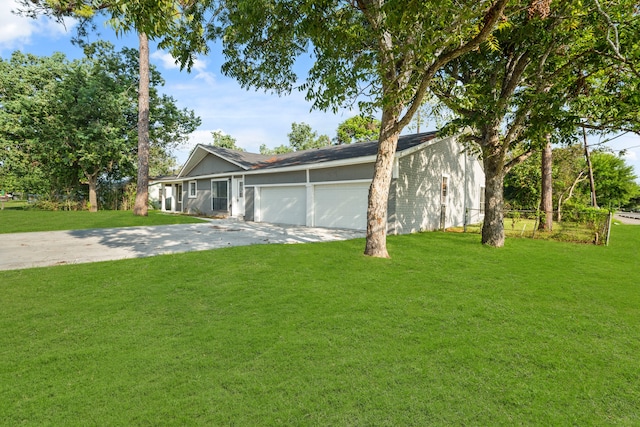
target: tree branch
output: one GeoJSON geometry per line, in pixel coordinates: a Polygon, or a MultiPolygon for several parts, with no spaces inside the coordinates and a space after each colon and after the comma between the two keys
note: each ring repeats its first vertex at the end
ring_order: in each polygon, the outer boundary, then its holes
{"type": "Polygon", "coordinates": [[[501,18],[509,0],[497,0],[489,9],[485,15],[484,24],[477,35],[465,44],[450,51],[446,51],[439,55],[431,65],[426,70],[414,95],[409,108],[405,113],[403,117],[398,120],[394,127],[395,132],[403,128],[410,122],[413,116],[420,106],[433,78],[439,69],[456,58],[475,49],[489,37],[497,23],[501,18]]]}

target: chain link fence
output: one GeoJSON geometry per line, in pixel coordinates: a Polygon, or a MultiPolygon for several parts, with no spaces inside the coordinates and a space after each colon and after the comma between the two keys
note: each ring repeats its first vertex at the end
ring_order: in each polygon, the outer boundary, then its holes
{"type": "MultiPolygon", "coordinates": [[[[552,226],[551,230],[544,230],[539,225],[546,222],[546,216],[544,212],[532,210],[504,210],[504,228],[506,237],[515,237],[541,239],[580,243],[586,243],[598,245],[608,245],[612,216],[611,212],[593,209],[589,209],[581,211],[553,211],[552,226]]],[[[469,233],[481,233],[483,213],[480,209],[467,209],[463,231],[469,233]]]]}

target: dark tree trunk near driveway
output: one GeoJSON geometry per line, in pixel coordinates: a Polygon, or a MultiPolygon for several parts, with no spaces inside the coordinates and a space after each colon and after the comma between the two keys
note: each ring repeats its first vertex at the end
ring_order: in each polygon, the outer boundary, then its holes
{"type": "Polygon", "coordinates": [[[150,84],[149,67],[149,45],[146,33],[139,33],[139,45],[140,75],[138,99],[138,160],[137,189],[134,207],[134,215],[139,216],[147,216],[149,171],[149,88],[150,84]]]}

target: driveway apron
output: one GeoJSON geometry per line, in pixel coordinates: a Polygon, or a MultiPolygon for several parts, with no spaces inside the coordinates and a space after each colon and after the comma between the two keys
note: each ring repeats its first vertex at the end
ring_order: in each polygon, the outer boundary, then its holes
{"type": "Polygon", "coordinates": [[[343,240],[363,237],[365,233],[360,231],[313,228],[224,220],[210,220],[205,223],[156,226],[22,233],[4,234],[0,235],[0,270],[7,270],[143,257],[184,252],[208,250],[226,247],[256,244],[283,243],[301,243],[343,240]]]}

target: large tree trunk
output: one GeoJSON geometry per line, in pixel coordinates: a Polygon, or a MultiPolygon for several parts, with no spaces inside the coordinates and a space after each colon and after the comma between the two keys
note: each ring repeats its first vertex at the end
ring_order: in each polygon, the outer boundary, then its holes
{"type": "Polygon", "coordinates": [[[595,183],[592,166],[590,154],[587,143],[587,139],[585,127],[583,126],[584,150],[586,161],[587,163],[589,180],[591,193],[591,204],[593,208],[598,208],[596,193],[595,187],[595,183]]]}
{"type": "Polygon", "coordinates": [[[539,230],[552,231],[553,221],[553,210],[552,197],[553,193],[552,184],[552,148],[550,139],[550,135],[547,135],[547,141],[544,149],[542,153],[541,172],[541,209],[545,214],[544,221],[540,221],[539,230]]]}
{"type": "Polygon", "coordinates": [[[98,212],[97,197],[97,174],[90,175],[86,175],[88,181],[89,191],[89,212],[98,212]]]}
{"type": "Polygon", "coordinates": [[[497,143],[491,142],[487,144],[483,144],[483,162],[485,174],[485,213],[482,231],[482,244],[497,247],[503,247],[505,241],[503,212],[504,204],[504,157],[497,143]]]}
{"type": "Polygon", "coordinates": [[[138,116],[138,164],[137,187],[136,197],[134,207],[134,215],[141,216],[147,216],[149,169],[149,87],[150,83],[149,68],[149,45],[146,33],[139,33],[139,73],[138,116]]]}
{"type": "Polygon", "coordinates": [[[365,255],[383,258],[389,258],[386,243],[388,199],[394,159],[399,135],[398,132],[389,133],[388,131],[395,122],[395,116],[388,112],[383,112],[380,137],[378,144],[378,149],[373,178],[369,191],[367,217],[367,226],[365,255]]]}

